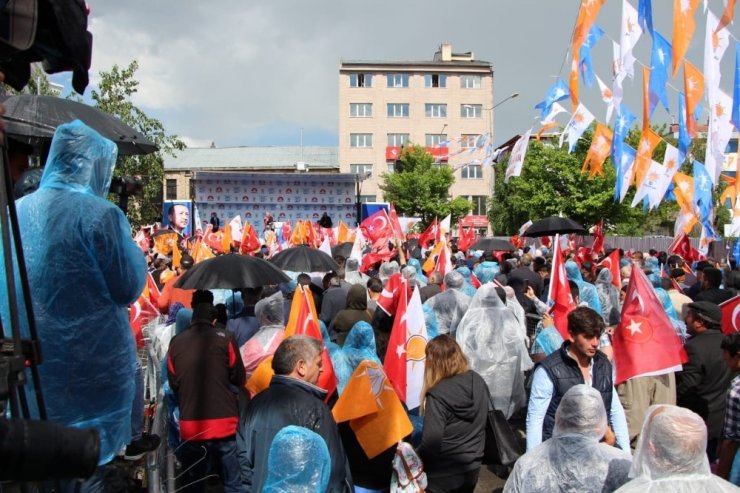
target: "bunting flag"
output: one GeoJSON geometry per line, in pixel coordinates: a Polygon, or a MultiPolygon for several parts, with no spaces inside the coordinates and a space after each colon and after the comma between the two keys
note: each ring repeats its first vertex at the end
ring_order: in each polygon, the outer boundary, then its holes
{"type": "Polygon", "coordinates": [[[546,120],[551,113],[555,103],[564,99],[568,98],[570,94],[566,84],[562,79],[558,78],[557,80],[548,90],[544,100],[536,104],[534,108],[540,110],[541,120],[546,120]]]}
{"type": "Polygon", "coordinates": [[[663,165],[665,168],[667,175],[667,183],[665,183],[662,193],[661,198],[666,196],[673,182],[673,177],[680,167],[680,154],[678,149],[667,142],[664,154],[663,165]]]}
{"type": "Polygon", "coordinates": [[[546,131],[555,127],[558,126],[558,122],[554,121],[543,124],[542,126],[538,131],[536,135],[536,139],[539,143],[540,142],[543,135],[546,131]]]}
{"type": "Polygon", "coordinates": [[[649,127],[643,129],[637,151],[634,167],[634,173],[635,183],[638,187],[643,180],[650,165],[653,153],[658,144],[662,141],[662,138],[649,127]]]}
{"type": "Polygon", "coordinates": [[[664,165],[653,160],[652,159],[644,179],[637,188],[636,192],[631,205],[633,207],[646,197],[648,200],[648,204],[651,209],[657,207],[660,203],[665,195],[667,189],[671,182],[672,174],[664,165]]]}
{"type": "MultiPolygon", "coordinates": [[[[285,327],[285,338],[295,335],[306,335],[315,338],[323,343],[321,332],[312,294],[310,289],[298,284],[294,293],[288,321],[285,327]]],[[[337,380],[333,368],[332,363],[325,345],[322,352],[322,371],[317,382],[317,386],[327,391],[327,400],[337,388],[337,380]]]]}
{"type": "Polygon", "coordinates": [[[621,53],[621,47],[616,41],[612,41],[613,52],[612,71],[612,104],[614,108],[618,108],[621,105],[623,97],[623,81],[626,76],[626,71],[622,68],[621,53]]]}
{"type": "Polygon", "coordinates": [[[679,65],[686,53],[695,29],[695,12],[699,4],[699,0],[674,0],[673,36],[672,71],[672,76],[675,77],[678,71],[679,65]]]}
{"type": "Polygon", "coordinates": [[[651,72],[649,67],[643,66],[643,81],[642,85],[643,107],[642,121],[643,125],[643,131],[649,127],[649,120],[651,112],[650,109],[650,91],[649,87],[650,81],[650,76],[651,72]]]}
{"type": "Polygon", "coordinates": [[[623,0],[623,5],[619,46],[620,46],[619,68],[622,81],[625,77],[634,78],[634,67],[635,59],[632,53],[633,48],[637,43],[643,32],[643,30],[640,26],[638,13],[627,0],[623,0]]]}
{"type": "Polygon", "coordinates": [[[572,61],[569,82],[569,88],[573,108],[579,104],[578,75],[580,62],[580,54],[581,48],[585,41],[605,0],[582,0],[581,5],[573,33],[572,48],[572,61]]]}
{"type": "Polygon", "coordinates": [[[740,42],[736,42],[736,53],[735,74],[733,94],[733,100],[731,120],[737,131],[740,132],[740,42]]]}
{"type": "Polygon", "coordinates": [[[563,106],[556,102],[551,105],[552,106],[549,112],[541,121],[541,125],[547,125],[555,123],[554,118],[559,114],[567,111],[563,106]]]}
{"type": "Polygon", "coordinates": [[[716,29],[715,28],[715,33],[723,29],[727,26],[733,22],[735,5],[736,1],[734,0],[726,0],[725,3],[726,3],[724,12],[716,29]]]}
{"type": "Polygon", "coordinates": [[[686,60],[684,62],[684,83],[685,105],[685,115],[680,115],[685,117],[688,134],[692,139],[696,137],[697,129],[697,123],[694,114],[704,94],[704,78],[698,69],[686,60]]]}
{"type": "Polygon", "coordinates": [[[612,141],[612,159],[614,163],[619,163],[619,158],[622,154],[621,147],[626,144],[623,143],[628,134],[630,128],[636,119],[636,117],[624,104],[620,104],[617,110],[614,127],[614,133],[612,141]]]}
{"type": "Polygon", "coordinates": [[[675,172],[673,179],[675,184],[674,193],[681,210],[686,213],[694,211],[694,179],[690,176],[680,172],[675,172]]]}
{"type": "Polygon", "coordinates": [[[593,24],[580,49],[580,69],[581,79],[583,80],[587,87],[593,87],[594,75],[592,66],[591,53],[592,48],[595,46],[604,34],[604,32],[598,25],[593,24]]]}
{"type": "Polygon", "coordinates": [[[720,89],[721,69],[721,60],[729,44],[729,33],[726,28],[719,29],[719,20],[713,15],[711,11],[707,11],[705,42],[704,53],[704,74],[707,97],[710,107],[715,103],[717,93],[720,89]]]}
{"type": "Polygon", "coordinates": [[[579,104],[565,128],[560,138],[559,146],[562,147],[563,142],[566,137],[569,145],[569,153],[573,153],[578,140],[595,119],[594,115],[582,104],[579,104]]]}
{"type": "Polygon", "coordinates": [[[622,203],[632,182],[634,174],[634,164],[636,157],[636,151],[630,145],[624,144],[619,149],[619,153],[612,159],[616,166],[617,176],[615,187],[615,199],[622,203]]]}
{"type": "Polygon", "coordinates": [[[721,239],[713,230],[712,223],[714,220],[714,211],[712,210],[709,217],[704,221],[701,222],[702,226],[698,252],[700,255],[700,260],[706,259],[709,253],[710,244],[721,239]]]}
{"type": "Polygon", "coordinates": [[[348,381],[339,398],[332,409],[332,413],[337,423],[349,421],[349,425],[368,459],[372,459],[399,442],[413,432],[413,427],[394,389],[380,365],[372,360],[362,360],[348,381]]]}
{"type": "Polygon", "coordinates": [[[678,145],[679,158],[678,161],[679,165],[683,163],[688,153],[688,150],[692,141],[688,131],[687,119],[686,100],[684,93],[679,93],[678,116],[678,124],[679,128],[678,145]]]}
{"type": "Polygon", "coordinates": [[[713,206],[712,199],[712,183],[709,171],[703,164],[695,160],[693,164],[694,192],[693,197],[695,208],[699,213],[700,221],[703,223],[708,220],[711,214],[713,206]]]}
{"type": "Polygon", "coordinates": [[[671,62],[671,53],[672,51],[671,44],[661,35],[656,30],[653,34],[653,45],[651,59],[651,65],[649,90],[650,108],[650,114],[651,116],[659,101],[669,113],[670,111],[666,89],[666,84],[669,77],[671,62]]]}
{"type": "Polygon", "coordinates": [[[654,32],[652,18],[652,11],[651,0],[639,0],[638,5],[639,17],[638,15],[639,24],[645,32],[646,31],[652,35],[654,32]]]}
{"type": "Polygon", "coordinates": [[[599,261],[598,266],[602,266],[609,269],[612,274],[612,283],[616,288],[621,290],[621,276],[620,265],[619,250],[615,249],[600,262],[599,261]]]}
{"type": "Polygon", "coordinates": [[[517,177],[521,175],[521,173],[529,142],[532,130],[532,127],[521,136],[513,146],[505,174],[505,183],[508,183],[509,179],[514,176],[517,177]]]}
{"type": "Polygon", "coordinates": [[[612,142],[613,134],[612,130],[607,126],[598,121],[594,132],[592,142],[584,162],[581,172],[583,173],[590,168],[589,179],[597,175],[603,176],[603,163],[610,154],[612,142]]]}
{"type": "Polygon", "coordinates": [[[425,350],[428,339],[423,310],[418,287],[414,287],[410,299],[404,286],[401,292],[397,309],[390,335],[387,350],[384,361],[384,367],[386,374],[398,396],[410,411],[420,406],[425,364],[425,350]]]}
{"type": "Polygon", "coordinates": [[[697,223],[698,225],[698,217],[694,211],[688,211],[680,210],[677,216],[674,226],[674,235],[683,232],[688,235],[697,223]]]}
{"type": "Polygon", "coordinates": [[[612,90],[596,75],[595,77],[597,81],[599,88],[601,97],[603,102],[607,105],[607,109],[605,122],[607,123],[611,120],[611,116],[614,109],[614,95],[612,90]]]}
{"type": "Polygon", "coordinates": [[[616,372],[615,384],[617,385],[634,377],[645,375],[659,375],[682,370],[682,363],[689,361],[683,345],[651,284],[641,269],[633,268],[622,309],[620,322],[614,332],[612,339],[616,372]]]}
{"type": "Polygon", "coordinates": [[[554,249],[548,296],[548,303],[552,306],[551,312],[556,328],[564,340],[568,340],[567,319],[568,313],[576,308],[571,292],[565,268],[565,263],[561,249],[560,235],[556,235],[554,243],[554,249]]]}
{"type": "Polygon", "coordinates": [[[725,157],[725,151],[732,135],[733,125],[731,121],[732,107],[732,99],[721,90],[717,90],[714,101],[710,103],[710,112],[709,125],[707,133],[705,163],[713,185],[716,186],[721,172],[725,157]]]}

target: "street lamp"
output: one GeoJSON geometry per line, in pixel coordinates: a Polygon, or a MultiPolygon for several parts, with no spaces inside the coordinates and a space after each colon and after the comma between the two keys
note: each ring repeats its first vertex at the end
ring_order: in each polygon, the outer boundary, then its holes
{"type": "Polygon", "coordinates": [[[513,93],[507,97],[503,99],[497,103],[493,105],[491,109],[493,109],[511,99],[513,99],[519,96],[519,93],[515,92],[516,93],[513,93]]]}

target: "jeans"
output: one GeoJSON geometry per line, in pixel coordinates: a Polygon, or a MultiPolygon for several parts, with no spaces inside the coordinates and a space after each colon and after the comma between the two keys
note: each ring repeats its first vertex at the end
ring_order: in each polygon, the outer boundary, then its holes
{"type": "Polygon", "coordinates": [[[206,481],[210,459],[212,456],[220,466],[224,493],[245,493],[245,488],[241,482],[240,468],[237,456],[236,440],[234,436],[225,439],[183,442],[178,451],[178,457],[182,464],[181,480],[178,485],[178,491],[189,493],[201,493],[205,491],[206,481]]]}

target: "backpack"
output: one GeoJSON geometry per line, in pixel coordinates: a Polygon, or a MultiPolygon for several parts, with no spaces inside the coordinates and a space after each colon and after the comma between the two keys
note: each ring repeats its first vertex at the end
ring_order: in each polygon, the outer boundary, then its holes
{"type": "Polygon", "coordinates": [[[427,478],[423,468],[423,464],[411,445],[407,442],[401,441],[398,445],[392,465],[393,465],[390,493],[423,493],[427,485],[427,478]]]}

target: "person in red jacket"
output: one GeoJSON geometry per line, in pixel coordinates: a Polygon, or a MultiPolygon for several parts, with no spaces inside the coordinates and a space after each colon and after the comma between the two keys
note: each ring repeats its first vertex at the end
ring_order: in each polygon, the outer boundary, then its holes
{"type": "Polygon", "coordinates": [[[238,421],[237,389],[243,386],[245,378],[244,366],[233,335],[227,331],[216,327],[217,311],[211,303],[201,303],[194,306],[192,322],[189,328],[172,339],[169,347],[167,363],[168,381],[178,400],[180,409],[180,435],[183,442],[178,451],[178,457],[182,463],[183,492],[204,492],[209,457],[213,457],[221,465],[221,477],[225,493],[243,492],[235,438],[238,421]]]}

